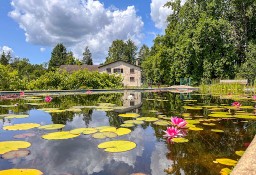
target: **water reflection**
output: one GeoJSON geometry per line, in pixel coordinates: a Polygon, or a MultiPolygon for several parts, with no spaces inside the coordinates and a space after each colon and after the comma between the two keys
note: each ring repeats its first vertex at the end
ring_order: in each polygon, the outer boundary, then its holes
{"type": "MultiPolygon", "coordinates": [[[[131,134],[117,138],[120,140],[129,140],[135,142],[137,147],[129,152],[112,154],[97,148],[98,144],[108,140],[109,139],[97,140],[89,136],[82,135],[77,138],[59,141],[48,141],[41,138],[41,135],[52,131],[44,131],[35,129],[31,131],[37,134],[35,137],[25,139],[33,144],[29,149],[32,153],[24,159],[16,159],[9,161],[0,159],[0,169],[15,168],[35,168],[39,169],[48,175],[111,175],[118,174],[127,175],[140,172],[145,174],[160,175],[171,174],[175,175],[218,174],[223,165],[212,163],[216,158],[229,157],[227,158],[238,159],[234,152],[238,150],[245,150],[244,143],[249,143],[256,133],[254,120],[244,123],[238,119],[234,120],[223,120],[216,122],[215,128],[221,129],[225,131],[224,133],[215,133],[211,132],[211,126],[207,126],[199,125],[205,129],[199,132],[193,131],[189,131],[186,137],[190,142],[182,144],[167,144],[163,136],[163,131],[167,127],[155,125],[149,122],[131,128],[131,134]]],[[[230,99],[221,99],[214,97],[202,95],[174,94],[166,92],[147,92],[143,93],[135,91],[126,91],[122,93],[79,95],[54,96],[52,103],[35,106],[27,104],[27,101],[20,99],[12,101],[0,101],[0,104],[8,104],[19,103],[19,107],[4,108],[0,108],[1,114],[12,113],[25,113],[29,114],[29,118],[19,119],[0,119],[0,126],[18,123],[24,123],[33,122],[42,124],[61,123],[66,125],[64,130],[69,130],[82,127],[112,126],[119,127],[124,121],[129,119],[118,117],[118,113],[131,112],[135,112],[143,116],[155,117],[160,114],[164,114],[168,116],[180,116],[184,112],[190,112],[193,117],[198,115],[206,118],[209,111],[205,110],[197,111],[186,111],[182,106],[190,104],[183,101],[185,99],[195,99],[197,104],[212,105],[231,104],[230,99]],[[36,109],[47,107],[65,109],[73,106],[92,106],[84,109],[80,112],[47,113],[36,109]],[[100,103],[110,103],[115,104],[116,109],[107,110],[95,108],[100,103]]],[[[13,140],[13,136],[17,134],[24,133],[26,131],[6,131],[0,130],[1,134],[0,140],[13,140]]],[[[251,105],[251,102],[243,102],[247,105],[251,105]]]]}

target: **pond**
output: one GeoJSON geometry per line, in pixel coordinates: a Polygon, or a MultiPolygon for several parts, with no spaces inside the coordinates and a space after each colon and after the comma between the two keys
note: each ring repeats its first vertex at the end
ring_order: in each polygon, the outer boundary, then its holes
{"type": "Polygon", "coordinates": [[[235,163],[223,163],[220,159],[225,158],[237,161],[248,146],[256,133],[255,124],[256,117],[254,108],[255,102],[251,97],[245,95],[241,96],[215,96],[199,94],[178,94],[167,92],[157,91],[151,92],[125,91],[121,93],[94,94],[92,93],[76,95],[68,94],[61,95],[51,94],[52,101],[47,103],[43,100],[47,94],[32,96],[26,95],[13,100],[4,99],[0,100],[0,144],[4,141],[25,141],[31,144],[28,148],[22,146],[20,142],[13,146],[22,148],[23,155],[14,154],[10,157],[3,153],[3,147],[0,161],[0,169],[5,170],[14,168],[21,169],[37,169],[47,175],[128,175],[132,174],[162,175],[170,174],[177,175],[218,175],[223,168],[232,169],[235,163]],[[164,136],[164,132],[171,123],[171,116],[183,117],[188,123],[185,129],[181,129],[183,134],[182,138],[189,139],[185,143],[179,143],[167,140],[164,136]],[[121,146],[117,143],[112,144],[113,150],[109,152],[97,146],[102,143],[115,140],[130,141],[121,146]],[[17,130],[8,128],[9,126],[24,123],[36,123],[33,129],[17,130]],[[70,131],[63,135],[51,140],[48,134],[62,131],[70,131]],[[49,124],[62,124],[55,127],[50,128],[38,127],[49,124]],[[230,106],[234,101],[238,101],[243,105],[239,107],[230,106]],[[117,128],[130,128],[122,131],[117,132],[117,128]],[[70,133],[70,139],[57,139],[59,138],[69,136],[70,133]],[[143,117],[154,117],[152,118],[141,118],[143,117]],[[85,128],[92,128],[86,131],[85,128]],[[76,128],[84,128],[79,130],[76,128]]]}

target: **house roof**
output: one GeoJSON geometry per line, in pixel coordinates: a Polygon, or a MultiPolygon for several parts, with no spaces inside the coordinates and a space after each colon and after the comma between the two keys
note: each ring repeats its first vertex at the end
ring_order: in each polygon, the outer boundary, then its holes
{"type": "Polygon", "coordinates": [[[137,67],[141,69],[141,67],[127,62],[122,60],[119,60],[112,62],[98,66],[98,68],[104,67],[111,64],[118,62],[123,62],[130,65],[137,67]]]}
{"type": "Polygon", "coordinates": [[[83,64],[85,65],[62,65],[61,64],[60,69],[63,69],[70,73],[80,70],[87,69],[89,71],[98,71],[98,67],[100,66],[96,65],[89,65],[83,64]]]}

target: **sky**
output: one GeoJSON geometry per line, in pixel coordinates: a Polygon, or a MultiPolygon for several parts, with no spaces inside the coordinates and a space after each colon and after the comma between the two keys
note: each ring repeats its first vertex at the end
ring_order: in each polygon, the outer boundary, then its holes
{"type": "Polygon", "coordinates": [[[50,60],[52,50],[57,43],[63,43],[66,47],[68,51],[73,51],[75,58],[81,59],[85,47],[88,46],[92,54],[94,64],[99,64],[104,62],[109,48],[114,40],[119,39],[125,40],[132,39],[139,49],[143,43],[151,47],[154,39],[156,35],[163,34],[167,25],[166,18],[171,13],[171,9],[162,6],[169,0],[60,0],[0,0],[0,55],[3,51],[6,53],[10,51],[13,57],[28,58],[32,64],[37,64],[44,63],[50,60]]]}

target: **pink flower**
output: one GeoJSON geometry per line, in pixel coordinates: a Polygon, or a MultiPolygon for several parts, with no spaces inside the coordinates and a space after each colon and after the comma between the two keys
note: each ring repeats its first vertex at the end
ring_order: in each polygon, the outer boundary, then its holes
{"type": "Polygon", "coordinates": [[[88,90],[87,89],[86,94],[92,94],[92,91],[88,90]]]}
{"type": "Polygon", "coordinates": [[[45,97],[45,102],[51,102],[52,101],[52,97],[48,96],[45,97]]]}
{"type": "Polygon", "coordinates": [[[233,101],[232,106],[234,106],[238,108],[242,105],[238,102],[234,102],[233,101]]]}
{"type": "Polygon", "coordinates": [[[183,119],[178,117],[173,117],[172,116],[171,121],[173,125],[179,127],[177,128],[182,128],[186,126],[187,122],[183,119]]]}
{"type": "Polygon", "coordinates": [[[25,95],[24,91],[21,91],[20,94],[20,96],[24,96],[25,95]]]}
{"type": "Polygon", "coordinates": [[[168,139],[171,139],[177,137],[179,134],[180,130],[176,129],[178,128],[172,127],[167,127],[167,130],[163,132],[165,132],[165,133],[164,137],[168,137],[168,139]]]}
{"type": "Polygon", "coordinates": [[[256,100],[256,95],[252,96],[252,99],[255,100],[256,100]]]}

